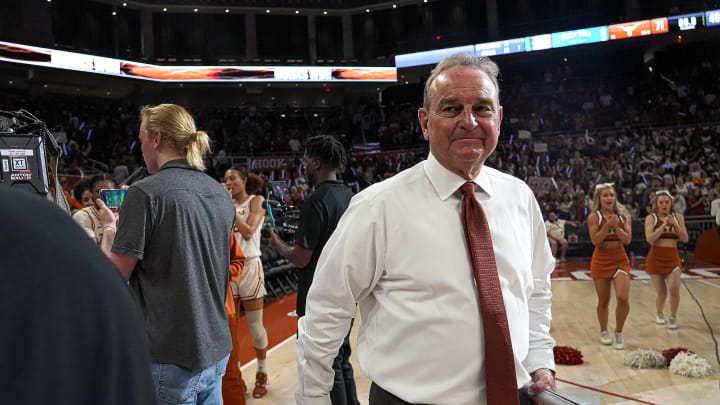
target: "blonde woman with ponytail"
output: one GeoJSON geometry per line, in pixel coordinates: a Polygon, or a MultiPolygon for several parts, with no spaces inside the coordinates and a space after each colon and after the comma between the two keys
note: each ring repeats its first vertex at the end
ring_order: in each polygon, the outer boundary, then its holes
{"type": "Polygon", "coordinates": [[[658,190],[651,206],[651,215],[646,216],[645,225],[646,240],[651,246],[646,261],[646,272],[650,275],[657,292],[656,303],[656,324],[665,325],[663,311],[669,291],[670,303],[670,316],[668,320],[668,328],[673,329],[678,329],[676,318],[680,297],[680,279],[682,271],[682,264],[677,247],[678,241],[688,243],[688,235],[683,215],[675,212],[673,205],[673,198],[668,190],[658,190]]]}
{"type": "Polygon", "coordinates": [[[631,218],[623,206],[617,202],[616,194],[612,183],[598,184],[595,188],[591,210],[588,220],[589,233],[592,242],[595,247],[591,261],[591,274],[598,297],[597,314],[601,330],[600,337],[601,344],[612,345],[612,339],[608,331],[608,316],[611,290],[614,285],[616,298],[616,308],[615,349],[624,349],[622,330],[629,311],[630,262],[623,246],[629,244],[631,240],[631,218]]]}
{"type": "Polygon", "coordinates": [[[226,190],[216,181],[202,172],[205,168],[203,159],[210,149],[208,134],[197,130],[194,120],[183,107],[171,104],[143,107],[139,137],[142,153],[150,176],[132,184],[120,209],[120,221],[112,248],[111,259],[136,293],[145,314],[145,328],[151,346],[152,376],[158,393],[199,405],[219,404],[222,400],[222,376],[226,369],[232,344],[225,308],[229,280],[231,235],[235,218],[235,207],[226,190]]]}

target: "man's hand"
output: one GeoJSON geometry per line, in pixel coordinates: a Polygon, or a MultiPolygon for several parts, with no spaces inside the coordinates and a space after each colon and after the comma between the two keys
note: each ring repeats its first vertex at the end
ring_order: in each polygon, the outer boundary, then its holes
{"type": "Polygon", "coordinates": [[[100,209],[100,217],[103,227],[109,227],[115,229],[117,228],[117,222],[118,216],[117,212],[107,207],[105,203],[101,199],[97,199],[96,202],[100,209]]]}
{"type": "MultiPolygon", "coordinates": [[[[540,369],[531,374],[533,383],[528,390],[529,395],[535,396],[548,389],[554,392],[556,391],[555,381],[554,376],[551,370],[547,369],[540,369]]],[[[537,405],[542,405],[542,402],[536,398],[534,403],[537,405]]]]}
{"type": "Polygon", "coordinates": [[[281,245],[282,241],[279,236],[275,233],[273,229],[270,229],[270,237],[268,242],[271,247],[277,250],[281,245]]]}

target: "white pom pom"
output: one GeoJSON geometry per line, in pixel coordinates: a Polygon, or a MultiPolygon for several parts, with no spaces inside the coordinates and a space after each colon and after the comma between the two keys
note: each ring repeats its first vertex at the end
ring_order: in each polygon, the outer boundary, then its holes
{"type": "Polygon", "coordinates": [[[627,354],[625,361],[625,365],[635,369],[656,368],[663,368],[667,366],[667,361],[663,355],[658,351],[650,349],[638,349],[627,354]]]}
{"type": "Polygon", "coordinates": [[[679,352],[672,361],[669,368],[671,372],[678,375],[691,377],[694,378],[703,378],[711,375],[713,370],[708,361],[693,354],[683,352],[679,352]]]}

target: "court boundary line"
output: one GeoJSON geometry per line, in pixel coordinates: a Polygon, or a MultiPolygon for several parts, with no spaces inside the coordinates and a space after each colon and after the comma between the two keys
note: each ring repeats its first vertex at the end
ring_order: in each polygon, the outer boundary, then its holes
{"type": "MultiPolygon", "coordinates": [[[[270,355],[272,352],[281,347],[290,341],[295,338],[295,334],[293,334],[281,342],[279,343],[267,350],[266,355],[270,355]]],[[[257,357],[254,358],[254,359],[245,364],[246,365],[241,366],[241,372],[244,372],[247,368],[256,363],[257,363],[257,357]]]]}
{"type": "Polygon", "coordinates": [[[618,394],[613,393],[577,383],[562,379],[558,378],[554,380],[573,385],[586,389],[598,392],[604,394],[624,399],[633,401],[644,404],[653,405],[660,405],[655,403],[649,402],[634,398],[618,394]]]}
{"type": "Polygon", "coordinates": [[[699,282],[716,288],[720,288],[720,285],[704,280],[696,280],[699,282]]]}

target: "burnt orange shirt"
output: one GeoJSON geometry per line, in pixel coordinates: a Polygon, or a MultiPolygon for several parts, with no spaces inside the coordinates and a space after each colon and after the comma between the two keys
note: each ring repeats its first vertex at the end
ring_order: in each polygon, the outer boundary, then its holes
{"type": "MultiPolygon", "coordinates": [[[[244,269],[245,261],[245,256],[233,233],[231,233],[230,242],[230,282],[238,280],[241,276],[244,269]]],[[[228,289],[225,306],[228,316],[234,316],[236,312],[232,292],[229,284],[228,289]]]]}

